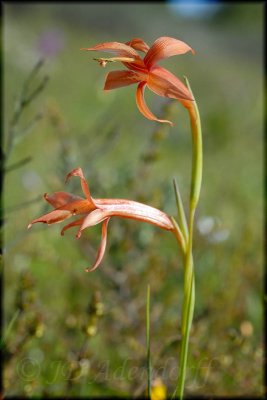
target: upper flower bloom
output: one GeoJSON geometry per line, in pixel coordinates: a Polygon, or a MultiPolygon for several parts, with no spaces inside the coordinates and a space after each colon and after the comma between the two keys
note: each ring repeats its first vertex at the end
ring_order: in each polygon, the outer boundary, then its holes
{"type": "Polygon", "coordinates": [[[114,42],[108,42],[99,44],[93,47],[80,49],[91,51],[101,51],[114,53],[117,57],[109,58],[100,58],[96,59],[103,67],[109,62],[121,61],[126,66],[128,70],[109,72],[106,78],[104,90],[109,90],[137,83],[136,102],[140,111],[146,118],[160,122],[164,122],[173,125],[171,121],[158,119],[148,108],[144,99],[144,91],[146,86],[152,91],[160,96],[177,99],[188,109],[193,100],[192,95],[184,84],[174,75],[169,71],[157,65],[158,61],[165,58],[176,55],[184,54],[190,51],[194,54],[194,50],[185,43],[179,40],[168,37],[159,37],[150,48],[142,39],[135,38],[126,43],[114,42]],[[142,59],[136,50],[146,53],[145,57],[142,59]]]}
{"type": "Polygon", "coordinates": [[[81,181],[81,185],[85,198],[65,192],[57,192],[51,195],[45,194],[44,197],[54,208],[54,210],[32,221],[28,226],[29,229],[34,223],[41,222],[48,224],[58,223],[74,215],[83,215],[81,217],[63,227],[60,234],[64,235],[65,230],[78,225],[79,227],[76,237],[80,238],[82,231],[89,227],[102,223],[102,237],[96,260],[92,268],[87,268],[86,271],[93,271],[98,267],[104,255],[107,237],[107,227],[110,217],[117,216],[124,218],[128,218],[146,222],[157,226],[163,229],[171,231],[176,235],[175,227],[167,214],[157,209],[141,203],[125,199],[93,199],[81,168],[76,168],[67,175],[66,180],[73,176],[78,176],[81,181]]]}

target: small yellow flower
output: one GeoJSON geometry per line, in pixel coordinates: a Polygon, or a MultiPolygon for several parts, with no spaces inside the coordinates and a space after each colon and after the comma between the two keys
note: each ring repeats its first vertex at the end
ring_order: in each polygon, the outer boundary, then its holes
{"type": "Polygon", "coordinates": [[[163,400],[167,399],[167,389],[162,380],[160,380],[162,379],[158,377],[153,381],[151,391],[151,400],[163,400]]]}

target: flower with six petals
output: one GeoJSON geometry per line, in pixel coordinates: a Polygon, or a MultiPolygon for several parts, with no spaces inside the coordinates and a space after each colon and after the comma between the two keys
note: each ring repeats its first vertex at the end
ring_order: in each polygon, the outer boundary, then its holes
{"type": "Polygon", "coordinates": [[[190,108],[194,99],[186,86],[174,75],[169,71],[157,64],[159,60],[176,55],[184,54],[190,51],[194,54],[194,50],[184,42],[170,37],[159,37],[150,48],[142,39],[135,38],[125,43],[117,42],[108,42],[97,44],[96,46],[82,49],[80,50],[95,51],[100,51],[114,53],[117,57],[109,58],[101,58],[95,59],[104,67],[109,62],[120,61],[126,66],[127,70],[109,72],[106,78],[104,90],[109,90],[137,83],[136,100],[137,105],[141,113],[148,119],[166,123],[173,125],[171,121],[159,119],[149,110],[144,99],[144,93],[146,86],[153,92],[160,96],[176,99],[183,104],[186,108],[190,108]],[[146,53],[143,60],[136,50],[146,53]]]}
{"type": "Polygon", "coordinates": [[[101,262],[105,252],[107,237],[107,228],[110,218],[117,216],[123,218],[128,218],[149,223],[168,231],[172,231],[177,236],[173,223],[167,214],[155,208],[135,201],[124,199],[95,199],[91,197],[90,191],[81,168],[76,168],[67,175],[66,181],[73,176],[79,177],[81,181],[81,185],[85,198],[80,197],[67,192],[56,192],[52,195],[44,194],[45,200],[53,206],[54,210],[32,221],[28,226],[29,229],[33,224],[40,222],[50,224],[58,223],[75,215],[80,215],[81,217],[63,227],[61,234],[63,235],[66,230],[75,226],[79,227],[76,237],[80,238],[82,231],[89,227],[102,223],[102,237],[100,246],[97,255],[96,260],[92,268],[87,268],[86,272],[95,270],[101,262]]]}

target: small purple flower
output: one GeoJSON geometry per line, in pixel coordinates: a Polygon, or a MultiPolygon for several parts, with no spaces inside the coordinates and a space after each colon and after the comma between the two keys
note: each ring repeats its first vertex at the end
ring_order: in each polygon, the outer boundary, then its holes
{"type": "Polygon", "coordinates": [[[64,35],[62,31],[57,29],[51,29],[44,31],[40,36],[38,42],[38,48],[44,58],[45,57],[51,58],[55,56],[63,49],[64,45],[64,35]]]}

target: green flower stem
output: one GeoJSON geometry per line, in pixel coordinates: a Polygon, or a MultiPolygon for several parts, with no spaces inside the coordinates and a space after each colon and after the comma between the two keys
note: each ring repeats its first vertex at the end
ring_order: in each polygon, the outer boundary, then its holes
{"type": "MultiPolygon", "coordinates": [[[[196,101],[193,101],[193,107],[188,109],[190,116],[191,127],[192,135],[193,153],[192,160],[192,175],[191,182],[190,205],[190,211],[194,214],[196,208],[198,203],[200,193],[202,178],[203,151],[202,150],[202,137],[201,122],[199,113],[196,101]]],[[[193,97],[193,95],[188,81],[185,77],[187,86],[193,97]]]]}
{"type": "Polygon", "coordinates": [[[193,259],[192,252],[193,214],[191,214],[191,222],[189,226],[189,239],[187,251],[185,259],[185,267],[184,290],[184,297],[182,313],[182,321],[181,325],[182,337],[180,357],[180,370],[179,374],[177,387],[174,393],[178,392],[179,399],[182,400],[184,391],[188,353],[189,339],[191,326],[192,324],[194,308],[195,300],[195,289],[194,276],[193,259]]]}
{"type": "MultiPolygon", "coordinates": [[[[193,318],[195,299],[195,293],[194,270],[192,249],[193,239],[193,232],[195,211],[198,203],[200,193],[202,177],[202,142],[201,123],[198,108],[195,100],[188,109],[190,117],[192,136],[193,153],[192,158],[192,168],[191,187],[189,207],[189,217],[188,240],[186,244],[185,255],[184,302],[183,300],[182,318],[181,329],[182,333],[182,337],[180,357],[180,367],[177,386],[173,395],[174,398],[177,392],[180,400],[183,398],[186,374],[186,370],[188,354],[189,338],[193,318]]],[[[185,78],[187,87],[193,96],[188,80],[185,78]]]]}

